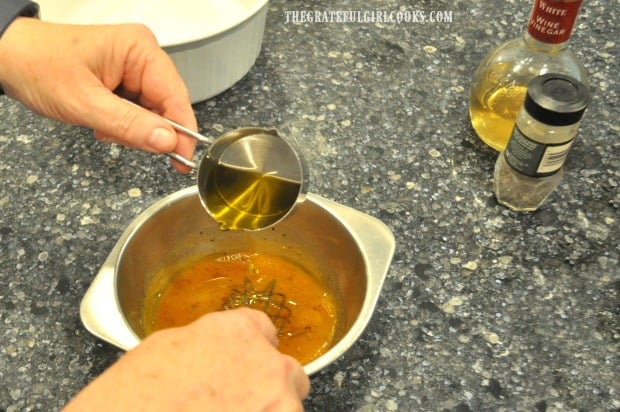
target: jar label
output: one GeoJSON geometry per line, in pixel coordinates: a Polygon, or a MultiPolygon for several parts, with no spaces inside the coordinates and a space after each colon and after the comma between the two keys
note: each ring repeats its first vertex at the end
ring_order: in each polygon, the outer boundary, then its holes
{"type": "Polygon", "coordinates": [[[506,162],[515,170],[525,175],[532,177],[540,177],[549,176],[555,174],[563,165],[570,149],[573,139],[559,144],[544,144],[534,141],[523,134],[518,127],[515,127],[507,145],[504,155],[506,162]]]}
{"type": "Polygon", "coordinates": [[[535,0],[528,26],[528,31],[530,35],[539,41],[553,44],[562,43],[568,40],[572,31],[582,0],[535,0]]]}

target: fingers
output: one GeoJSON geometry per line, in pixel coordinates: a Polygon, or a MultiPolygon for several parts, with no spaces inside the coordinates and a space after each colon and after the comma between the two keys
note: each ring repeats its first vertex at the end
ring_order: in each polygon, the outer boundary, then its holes
{"type": "MultiPolygon", "coordinates": [[[[181,133],[177,133],[160,115],[138,106],[103,89],[96,101],[96,106],[91,112],[95,114],[89,119],[91,127],[95,128],[95,137],[100,141],[117,143],[129,147],[155,153],[162,153],[175,152],[183,156],[188,160],[192,160],[196,144],[195,140],[181,133]]],[[[190,171],[188,167],[174,161],[172,164],[175,169],[183,173],[190,171]]],[[[189,121],[191,127],[195,128],[196,120],[189,121]]]]}
{"type": "Polygon", "coordinates": [[[269,317],[264,312],[247,308],[239,308],[238,310],[248,313],[245,315],[248,316],[254,324],[275,348],[278,344],[277,331],[273,323],[269,317]]]}
{"type": "Polygon", "coordinates": [[[288,360],[293,363],[294,370],[292,376],[293,385],[296,389],[299,399],[305,399],[308,395],[310,391],[310,380],[308,376],[305,372],[302,367],[297,360],[287,355],[282,355],[290,359],[288,360]]]}
{"type": "Polygon", "coordinates": [[[96,103],[91,111],[89,122],[96,132],[96,136],[101,140],[115,142],[129,147],[143,150],[154,153],[164,153],[172,151],[177,145],[176,131],[159,116],[145,109],[135,105],[102,88],[92,98],[96,103]]]}
{"type": "Polygon", "coordinates": [[[277,331],[271,320],[264,312],[246,307],[242,307],[234,309],[218,312],[214,312],[202,317],[194,324],[200,328],[204,327],[201,325],[211,323],[213,317],[218,317],[229,322],[233,322],[241,327],[249,329],[256,329],[261,335],[265,337],[272,346],[277,347],[278,342],[277,335],[277,331]]]}
{"type": "MultiPolygon", "coordinates": [[[[278,343],[277,338],[277,330],[268,316],[262,311],[242,307],[229,311],[219,312],[224,315],[233,315],[237,316],[241,315],[245,316],[250,323],[260,331],[262,335],[266,337],[271,344],[276,348],[278,343]]],[[[288,355],[280,355],[284,358],[284,363],[287,364],[284,368],[289,370],[289,374],[292,384],[296,391],[296,396],[300,399],[306,398],[310,390],[310,381],[308,376],[299,362],[294,358],[288,355]]]]}
{"type": "MultiPolygon", "coordinates": [[[[122,81],[122,88],[128,95],[133,97],[141,106],[170,119],[194,131],[198,130],[196,118],[191,107],[189,93],[173,62],[166,52],[160,48],[152,32],[146,27],[139,25],[130,25],[126,29],[135,31],[135,36],[143,39],[133,47],[129,47],[125,62],[126,67],[122,81]]],[[[171,150],[191,161],[196,145],[196,140],[177,132],[176,146],[171,150]]],[[[178,162],[175,168],[180,169],[178,162]]],[[[182,169],[187,167],[181,165],[182,169]]]]}
{"type": "MultiPolygon", "coordinates": [[[[75,117],[75,122],[94,129],[99,139],[154,153],[175,152],[189,160],[193,158],[196,142],[190,137],[175,131],[162,117],[166,117],[192,130],[197,130],[197,122],[192,109],[188,91],[174,64],[165,51],[160,48],[154,35],[146,26],[135,24],[110,26],[90,26],[81,30],[87,30],[90,36],[90,47],[85,53],[85,58],[77,63],[75,80],[76,98],[67,102],[69,109],[63,111],[66,117],[75,117]],[[131,99],[137,106],[125,99],[131,99]]],[[[189,172],[189,168],[173,161],[173,167],[182,172],[189,172]]],[[[79,30],[68,26],[66,30],[79,30]]]]}
{"type": "MultiPolygon", "coordinates": [[[[187,137],[181,133],[177,133],[177,143],[173,151],[188,160],[192,160],[195,150],[197,142],[192,138],[187,137]]],[[[190,171],[189,167],[185,166],[173,159],[170,159],[171,165],[178,171],[182,173],[186,173],[190,171]]]]}
{"type": "Polygon", "coordinates": [[[245,308],[210,313],[185,326],[161,330],[149,336],[137,347],[124,356],[115,366],[116,376],[106,373],[116,388],[122,375],[121,370],[141,379],[129,377],[127,381],[138,384],[137,389],[150,404],[142,405],[145,409],[154,410],[151,406],[155,405],[163,410],[224,410],[303,411],[303,400],[309,393],[310,381],[299,362],[277,350],[276,329],[266,314],[257,310],[245,308]]]}
{"type": "MultiPolygon", "coordinates": [[[[38,114],[94,129],[98,139],[117,143],[155,153],[175,152],[188,159],[192,160],[196,143],[192,138],[176,132],[159,116],[165,116],[193,130],[197,130],[197,123],[192,109],[188,91],[169,56],[160,48],[154,35],[146,26],[135,24],[109,25],[66,25],[47,23],[31,19],[17,19],[4,34],[0,48],[0,63],[6,61],[12,64],[0,64],[0,77],[7,92],[38,114]],[[121,97],[131,98],[143,108],[134,107],[121,97]],[[116,95],[113,91],[121,91],[123,96],[116,95]]],[[[190,169],[175,162],[172,166],[185,173],[190,169]]]]}
{"type": "MultiPolygon", "coordinates": [[[[296,406],[301,406],[301,401],[307,397],[310,391],[310,379],[299,362],[294,358],[288,355],[279,354],[280,358],[278,361],[274,358],[271,365],[275,367],[276,361],[281,364],[281,373],[274,373],[274,376],[281,375],[283,379],[288,379],[291,384],[288,388],[294,392],[292,398],[281,398],[283,410],[296,410],[291,408],[293,405],[286,403],[291,400],[296,406]]],[[[244,327],[255,327],[276,349],[278,344],[277,337],[277,331],[270,318],[264,312],[257,310],[243,307],[232,310],[222,312],[212,313],[206,316],[219,315],[230,317],[230,319],[237,319],[244,317],[250,325],[244,327]]]]}
{"type": "MultiPolygon", "coordinates": [[[[196,118],[187,97],[185,98],[175,96],[167,100],[152,110],[161,111],[162,115],[191,130],[196,131],[198,130],[196,118]]],[[[189,161],[193,159],[197,142],[194,138],[188,136],[181,132],[175,132],[177,137],[176,144],[172,151],[182,156],[189,161]]],[[[172,159],[171,160],[172,166],[177,170],[184,173],[189,171],[189,168],[172,159]]]]}

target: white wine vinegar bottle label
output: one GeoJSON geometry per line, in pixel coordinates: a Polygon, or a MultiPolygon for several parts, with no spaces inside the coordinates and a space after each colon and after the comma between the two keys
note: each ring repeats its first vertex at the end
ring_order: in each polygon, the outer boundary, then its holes
{"type": "Polygon", "coordinates": [[[531,36],[541,42],[554,44],[566,42],[569,38],[573,28],[582,0],[563,0],[559,1],[553,0],[536,0],[528,24],[528,31],[531,36]]]}

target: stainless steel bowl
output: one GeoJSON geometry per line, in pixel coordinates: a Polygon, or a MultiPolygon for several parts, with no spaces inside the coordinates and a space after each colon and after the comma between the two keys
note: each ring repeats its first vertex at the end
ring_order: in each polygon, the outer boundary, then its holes
{"type": "Polygon", "coordinates": [[[344,309],[344,322],[336,337],[334,346],[319,358],[304,366],[306,373],[314,374],[344,354],[360,336],[371,318],[393,255],[395,243],[392,233],[383,223],[363,213],[311,194],[306,199],[292,215],[271,229],[253,232],[220,231],[215,221],[207,216],[200,202],[196,186],[177,192],[157,202],[137,217],[124,232],[93,281],[81,303],[81,317],[86,328],[94,335],[127,351],[137,345],[144,336],[144,331],[140,322],[142,297],[150,277],[165,267],[198,254],[227,253],[248,250],[250,241],[255,251],[286,257],[306,267],[310,273],[323,273],[327,282],[341,292],[344,309]]]}

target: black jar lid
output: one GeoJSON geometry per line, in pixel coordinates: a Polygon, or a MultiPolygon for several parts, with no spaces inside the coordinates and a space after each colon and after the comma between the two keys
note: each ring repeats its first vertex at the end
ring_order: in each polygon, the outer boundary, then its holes
{"type": "Polygon", "coordinates": [[[529,82],[524,107],[527,112],[534,118],[539,121],[548,125],[557,126],[564,126],[577,123],[581,118],[589,102],[589,93],[587,87],[576,79],[566,75],[555,73],[548,73],[534,78],[529,82]]]}

